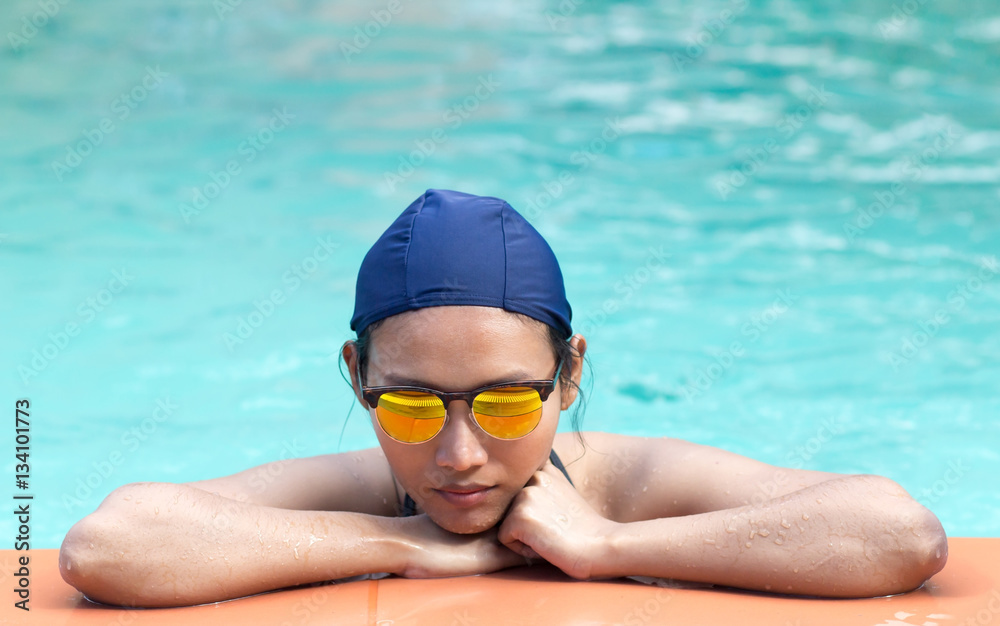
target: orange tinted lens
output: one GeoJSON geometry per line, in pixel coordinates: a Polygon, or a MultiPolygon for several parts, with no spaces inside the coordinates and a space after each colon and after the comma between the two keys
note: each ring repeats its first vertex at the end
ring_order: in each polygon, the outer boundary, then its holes
{"type": "Polygon", "coordinates": [[[516,439],[524,436],[533,431],[540,421],[542,412],[542,401],[537,391],[527,387],[513,387],[482,392],[473,401],[473,411],[478,423],[487,433],[502,439],[516,439]]]}
{"type": "Polygon", "coordinates": [[[392,392],[381,395],[376,410],[377,419],[384,431],[392,438],[405,443],[417,443],[427,441],[439,432],[443,426],[446,413],[445,408],[440,399],[431,394],[412,392],[392,392]]]}

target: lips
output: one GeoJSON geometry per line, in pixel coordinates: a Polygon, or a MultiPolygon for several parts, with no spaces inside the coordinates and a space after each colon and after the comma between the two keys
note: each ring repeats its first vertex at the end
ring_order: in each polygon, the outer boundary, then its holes
{"type": "Polygon", "coordinates": [[[485,485],[473,484],[466,485],[447,485],[433,491],[451,505],[461,508],[467,508],[475,506],[483,502],[488,496],[494,487],[485,485]]]}

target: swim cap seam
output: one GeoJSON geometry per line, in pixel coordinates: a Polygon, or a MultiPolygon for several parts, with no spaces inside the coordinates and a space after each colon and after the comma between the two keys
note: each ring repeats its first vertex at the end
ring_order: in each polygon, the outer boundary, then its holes
{"type": "Polygon", "coordinates": [[[421,196],[421,204],[413,214],[407,233],[407,237],[406,250],[404,256],[403,265],[406,273],[403,282],[403,297],[409,299],[409,253],[413,239],[413,232],[417,216],[419,215],[425,205],[426,200],[426,196],[421,196]]]}
{"type": "Polygon", "coordinates": [[[503,276],[504,284],[502,294],[503,292],[503,303],[507,303],[507,287],[509,283],[508,278],[509,269],[506,234],[506,218],[505,218],[507,206],[508,206],[506,202],[502,202],[501,207],[500,220],[502,240],[503,240],[504,264],[504,271],[503,276]]]}

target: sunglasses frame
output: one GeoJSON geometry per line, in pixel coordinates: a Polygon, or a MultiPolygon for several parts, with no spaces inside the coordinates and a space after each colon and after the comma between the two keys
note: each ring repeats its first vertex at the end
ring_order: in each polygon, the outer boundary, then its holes
{"type": "MultiPolygon", "coordinates": [[[[548,380],[536,380],[514,381],[485,386],[471,391],[457,392],[444,392],[434,389],[416,386],[381,386],[371,387],[365,386],[362,380],[360,369],[360,362],[356,363],[357,374],[362,396],[369,406],[369,410],[377,410],[379,398],[385,393],[400,392],[429,393],[439,398],[445,406],[445,418],[440,430],[431,437],[426,440],[418,442],[407,442],[396,439],[387,433],[376,415],[376,421],[384,433],[395,441],[406,444],[415,445],[428,442],[438,435],[447,424],[449,404],[456,400],[463,400],[470,406],[470,411],[475,418],[475,413],[472,407],[476,396],[483,392],[506,388],[519,387],[525,387],[537,391],[542,402],[545,402],[554,390],[565,361],[560,361],[553,378],[548,380]]],[[[534,429],[521,437],[510,439],[498,437],[486,431],[478,421],[473,419],[477,426],[491,437],[503,441],[514,441],[530,434],[534,429]]]]}

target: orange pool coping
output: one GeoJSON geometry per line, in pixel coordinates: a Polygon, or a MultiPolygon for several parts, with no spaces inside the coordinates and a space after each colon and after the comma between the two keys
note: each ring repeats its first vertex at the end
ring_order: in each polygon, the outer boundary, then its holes
{"type": "Polygon", "coordinates": [[[31,550],[29,613],[16,608],[16,559],[25,553],[1,550],[0,587],[5,598],[0,613],[1,624],[51,626],[86,624],[109,626],[180,624],[187,626],[231,624],[400,626],[414,624],[441,626],[489,626],[503,624],[588,624],[621,624],[627,626],[653,624],[807,626],[932,626],[1000,624],[1000,538],[950,538],[948,566],[917,591],[888,598],[839,600],[786,597],[714,588],[670,588],[626,580],[577,582],[548,566],[516,568],[485,576],[424,580],[389,578],[296,588],[204,606],[163,609],[118,609],[91,604],[62,580],[57,569],[57,550],[31,550]]]}

